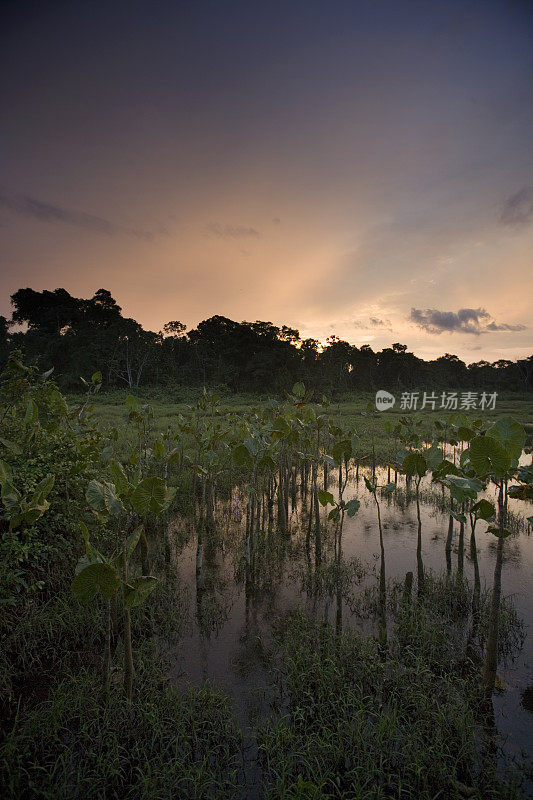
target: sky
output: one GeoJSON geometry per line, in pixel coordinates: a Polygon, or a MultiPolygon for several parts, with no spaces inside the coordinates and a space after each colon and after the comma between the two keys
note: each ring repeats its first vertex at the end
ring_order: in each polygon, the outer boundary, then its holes
{"type": "Polygon", "coordinates": [[[451,352],[469,362],[524,357],[533,353],[530,313],[533,277],[533,3],[529,0],[286,0],[280,3],[188,0],[9,3],[0,34],[1,113],[0,118],[0,313],[10,317],[9,295],[19,288],[48,289],[63,287],[78,297],[91,297],[98,288],[108,288],[128,315],[154,331],[176,318],[191,327],[215,313],[237,320],[265,320],[298,328],[302,336],[324,340],[331,334],[378,349],[399,341],[424,359],[451,352]]]}

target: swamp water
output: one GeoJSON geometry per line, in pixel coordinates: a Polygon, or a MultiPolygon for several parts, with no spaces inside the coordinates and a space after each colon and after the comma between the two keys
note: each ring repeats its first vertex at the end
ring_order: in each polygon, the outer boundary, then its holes
{"type": "MultiPolygon", "coordinates": [[[[172,525],[173,559],[186,600],[184,605],[185,623],[179,640],[172,648],[172,679],[179,687],[208,683],[227,694],[237,720],[243,731],[249,782],[256,784],[254,725],[266,719],[279,698],[269,667],[269,654],[273,646],[272,627],[280,616],[297,609],[338,629],[350,627],[378,633],[379,615],[364,613],[364,598],[378,585],[380,572],[380,546],[376,509],[372,496],[366,491],[361,470],[358,481],[351,475],[343,495],[346,500],[356,496],[362,504],[354,518],[344,518],[341,543],[342,569],[336,568],[338,553],[334,522],[327,522],[327,510],[321,508],[321,553],[317,564],[313,530],[308,537],[309,498],[297,496],[290,512],[290,535],[282,536],[276,531],[257,531],[252,544],[251,567],[246,569],[245,492],[235,488],[229,501],[217,504],[216,532],[204,536],[200,552],[194,525],[176,519],[172,525]]],[[[533,644],[529,635],[533,622],[533,533],[526,520],[532,513],[532,504],[509,499],[509,520],[515,533],[505,541],[501,597],[510,597],[523,624],[516,632],[513,652],[498,668],[499,687],[494,696],[495,720],[506,751],[518,759],[530,758],[533,741],[533,644]]],[[[405,582],[406,573],[413,572],[416,593],[418,524],[414,483],[407,487],[404,476],[398,476],[398,488],[392,496],[380,498],[388,590],[405,582]]],[[[422,560],[425,571],[441,575],[448,568],[445,550],[450,515],[442,491],[425,478],[420,485],[420,506],[422,529],[422,560]]],[[[476,528],[477,554],[482,590],[491,590],[498,539],[485,531],[487,524],[480,521],[476,528]]],[[[460,524],[455,521],[450,565],[454,572],[463,565],[465,579],[474,584],[474,565],[471,557],[469,524],[464,529],[464,551],[460,546],[460,524]]],[[[331,475],[328,488],[335,496],[338,490],[335,478],[331,475]]],[[[378,483],[387,483],[387,472],[377,470],[378,483]]],[[[489,487],[484,496],[495,502],[495,492],[489,487]]]]}

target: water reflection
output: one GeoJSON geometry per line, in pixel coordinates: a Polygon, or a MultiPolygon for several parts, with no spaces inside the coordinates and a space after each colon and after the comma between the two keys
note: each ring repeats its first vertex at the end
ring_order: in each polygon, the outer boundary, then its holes
{"type": "MultiPolygon", "coordinates": [[[[180,520],[171,527],[172,562],[190,599],[188,630],[175,649],[174,677],[179,684],[208,680],[228,693],[244,730],[267,712],[272,695],[269,687],[272,650],[271,626],[278,615],[300,606],[314,619],[333,625],[339,633],[346,626],[359,626],[375,632],[385,653],[387,645],[387,605],[390,586],[397,586],[401,602],[408,606],[414,591],[421,594],[429,571],[463,574],[472,583],[472,625],[469,635],[473,654],[479,631],[479,610],[485,590],[491,588],[498,542],[481,521],[473,528],[453,519],[445,492],[424,478],[417,489],[399,475],[400,486],[392,496],[375,498],[364,487],[362,470],[350,475],[326,474],[312,466],[308,490],[298,491],[295,476],[289,475],[283,490],[290,501],[275,508],[273,486],[267,489],[264,502],[252,503],[243,489],[235,488],[229,501],[217,503],[213,525],[193,525],[186,533],[180,520]],[[353,518],[346,516],[337,524],[328,521],[314,490],[320,485],[347,499],[358,496],[362,507],[353,518]],[[363,613],[364,600],[378,586],[378,601],[373,613],[363,613]]],[[[529,639],[514,662],[501,664],[498,675],[505,690],[494,697],[495,723],[516,752],[527,745],[533,733],[531,710],[533,650],[529,639]]],[[[524,518],[531,514],[531,505],[509,500],[509,525],[517,531],[504,542],[503,594],[511,596],[528,629],[533,618],[533,540],[524,518]]],[[[383,485],[388,480],[387,470],[376,470],[376,480],[383,485]]],[[[489,487],[484,496],[495,501],[494,490],[489,487]]]]}

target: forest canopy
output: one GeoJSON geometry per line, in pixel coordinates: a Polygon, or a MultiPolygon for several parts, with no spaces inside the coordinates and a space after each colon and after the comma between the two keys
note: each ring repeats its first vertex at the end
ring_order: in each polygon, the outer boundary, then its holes
{"type": "Polygon", "coordinates": [[[240,322],[218,315],[206,319],[190,330],[179,320],[168,321],[158,333],[146,330],[136,320],[123,316],[121,308],[108,289],[99,289],[90,299],[76,298],[64,289],[36,291],[25,287],[11,295],[12,319],[0,317],[0,357],[3,365],[12,349],[22,350],[27,359],[45,368],[54,367],[56,380],[65,390],[79,387],[79,377],[100,370],[107,388],[180,385],[226,386],[233,391],[275,393],[288,390],[297,379],[330,394],[348,390],[371,391],[377,388],[396,390],[422,386],[454,388],[491,388],[500,391],[523,391],[530,388],[533,381],[533,356],[515,361],[501,359],[493,363],[479,361],[467,365],[455,355],[447,353],[434,360],[426,361],[407,351],[407,346],[399,342],[375,352],[367,343],[358,347],[332,334],[323,346],[316,339],[300,337],[299,331],[285,325],[279,327],[268,321],[240,322]]]}

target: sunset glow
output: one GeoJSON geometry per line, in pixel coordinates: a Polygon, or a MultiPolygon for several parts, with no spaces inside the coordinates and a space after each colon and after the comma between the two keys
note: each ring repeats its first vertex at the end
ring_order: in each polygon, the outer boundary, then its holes
{"type": "Polygon", "coordinates": [[[99,6],[56,3],[27,12],[12,6],[1,55],[4,86],[0,220],[3,315],[10,317],[9,295],[21,287],[64,289],[87,298],[102,286],[110,290],[127,314],[156,332],[171,318],[191,326],[216,313],[238,320],[270,320],[324,341],[331,334],[378,349],[399,340],[425,359],[449,351],[468,361],[529,356],[533,226],[533,83],[531,69],[531,5],[505,2],[398,3],[380,2],[257,4],[169,3],[99,6]],[[462,309],[481,310],[478,322],[465,328],[456,317],[462,309]]]}

